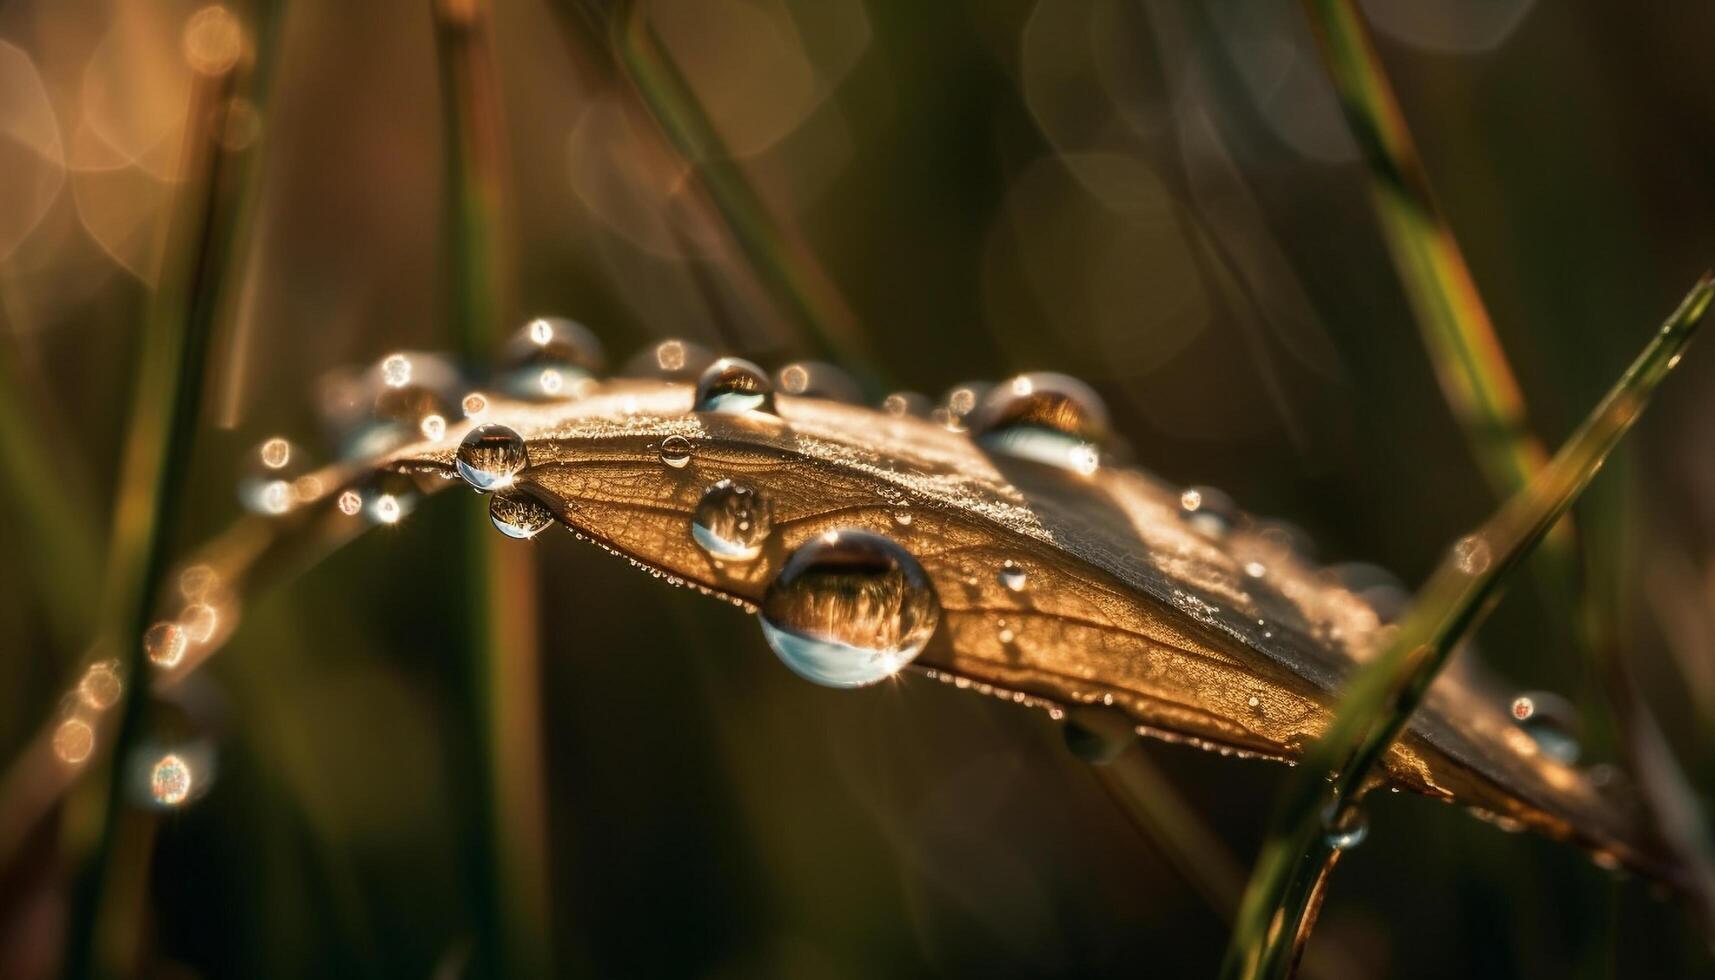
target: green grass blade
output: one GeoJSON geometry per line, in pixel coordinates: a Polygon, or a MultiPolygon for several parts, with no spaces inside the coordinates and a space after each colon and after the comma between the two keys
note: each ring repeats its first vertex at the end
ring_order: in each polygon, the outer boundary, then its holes
{"type": "Polygon", "coordinates": [[[1522,396],[1460,248],[1431,191],[1418,153],[1355,0],[1305,0],[1304,4],[1349,125],[1369,165],[1372,192],[1382,231],[1421,329],[1441,387],[1487,479],[1502,497],[1526,486],[1548,461],[1544,447],[1527,429],[1522,396]]]}
{"type": "Polygon", "coordinates": [[[1290,974],[1314,909],[1317,887],[1336,852],[1327,840],[1326,823],[1355,803],[1378,760],[1395,739],[1453,649],[1468,635],[1515,568],[1540,542],[1586,486],[1678,359],[1715,294],[1715,284],[1705,275],[1612,390],[1549,463],[1542,476],[1511,498],[1481,530],[1461,541],[1425,585],[1392,640],[1349,681],[1328,731],[1310,751],[1285,792],[1276,824],[1263,848],[1244,897],[1222,972],[1230,978],[1280,977],[1290,974]]]}

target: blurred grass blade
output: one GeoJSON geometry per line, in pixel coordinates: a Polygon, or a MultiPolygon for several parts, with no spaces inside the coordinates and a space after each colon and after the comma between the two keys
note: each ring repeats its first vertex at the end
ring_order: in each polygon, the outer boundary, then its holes
{"type": "MultiPolygon", "coordinates": [[[[471,750],[477,760],[474,831],[467,852],[477,918],[476,973],[485,976],[548,975],[547,856],[541,747],[535,568],[529,551],[493,534],[484,515],[465,520],[464,560],[458,561],[467,608],[465,711],[472,726],[471,750]]],[[[443,238],[451,292],[449,312],[457,347],[469,368],[494,358],[515,284],[503,122],[491,41],[492,17],[488,0],[430,0],[435,9],[444,130],[443,238]]]]}
{"type": "Polygon", "coordinates": [[[1517,567],[1584,489],[1672,367],[1706,311],[1715,288],[1707,276],[1698,283],[1627,372],[1549,464],[1542,477],[1514,497],[1479,531],[1460,542],[1423,588],[1393,639],[1352,678],[1325,736],[1312,747],[1284,796],[1276,826],[1264,845],[1242,905],[1222,973],[1228,977],[1278,977],[1290,974],[1302,945],[1320,881],[1336,851],[1329,842],[1327,826],[1355,806],[1375,766],[1407,724],[1449,655],[1469,634],[1517,567]]]}
{"type": "Polygon", "coordinates": [[[884,382],[860,323],[830,277],[812,257],[805,242],[774,217],[730,152],[673,58],[646,19],[641,4],[618,3],[609,23],[623,68],[671,144],[693,168],[738,245],[788,321],[811,339],[815,355],[841,364],[872,392],[884,382]]]}
{"type": "Polygon", "coordinates": [[[1528,484],[1548,461],[1545,449],[1527,430],[1523,399],[1464,257],[1433,196],[1415,146],[1355,0],[1303,0],[1348,123],[1369,165],[1375,206],[1385,238],[1430,353],[1441,388],[1474,451],[1485,476],[1500,496],[1510,495],[1528,484]]]}

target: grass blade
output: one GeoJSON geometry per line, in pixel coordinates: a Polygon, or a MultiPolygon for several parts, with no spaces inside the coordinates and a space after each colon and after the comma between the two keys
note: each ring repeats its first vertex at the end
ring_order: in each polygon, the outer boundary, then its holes
{"type": "Polygon", "coordinates": [[[1264,845],[1245,896],[1222,973],[1228,977],[1276,977],[1290,974],[1313,912],[1318,887],[1337,852],[1328,842],[1327,825],[1356,803],[1380,758],[1402,731],[1452,650],[1469,634],[1510,575],[1576,499],[1641,412],[1653,391],[1676,363],[1715,294],[1715,286],[1707,276],[1699,282],[1617,384],[1548,465],[1542,477],[1515,496],[1481,530],[1460,542],[1423,588],[1393,640],[1352,678],[1326,735],[1311,749],[1284,797],[1276,827],[1264,845]]]}
{"type": "Polygon", "coordinates": [[[1436,202],[1402,112],[1354,0],[1305,0],[1304,5],[1349,124],[1369,166],[1374,204],[1388,246],[1421,329],[1443,393],[1472,446],[1481,469],[1498,494],[1506,497],[1526,486],[1547,463],[1545,447],[1528,431],[1522,396],[1461,250],[1436,202]]]}

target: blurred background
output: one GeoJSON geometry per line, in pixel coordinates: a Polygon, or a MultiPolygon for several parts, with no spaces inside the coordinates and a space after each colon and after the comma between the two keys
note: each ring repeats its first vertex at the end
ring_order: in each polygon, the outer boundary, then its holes
{"type": "MultiPolygon", "coordinates": [[[[258,443],[282,435],[320,462],[338,455],[324,416],[330,372],[367,367],[394,350],[470,351],[468,297],[480,294],[494,338],[539,314],[576,318],[600,337],[614,366],[670,336],[776,367],[804,357],[840,361],[880,396],[1041,369],[1075,374],[1101,391],[1139,464],[1172,482],[1212,485],[1309,530],[1324,560],[1376,562],[1415,587],[1447,546],[1499,502],[1448,406],[1375,220],[1365,169],[1299,5],[1172,0],[652,0],[635,10],[570,0],[304,0],[213,8],[178,0],[0,1],[0,342],[8,468],[0,494],[0,761],[11,765],[62,714],[103,599],[101,577],[80,577],[110,535],[146,325],[184,280],[171,226],[192,200],[219,217],[219,283],[192,282],[209,327],[200,403],[165,555],[176,563],[245,513],[236,488],[258,443]],[[668,64],[717,134],[688,156],[648,91],[668,64]],[[634,14],[653,38],[654,67],[616,57],[608,21],[634,14]],[[811,314],[784,300],[770,253],[796,274],[811,314]],[[69,577],[88,603],[56,610],[46,592],[69,577]],[[729,217],[734,193],[763,231],[729,217]],[[471,288],[472,252],[495,281],[471,288]]],[[[452,493],[221,610],[224,648],[132,733],[135,752],[169,739],[195,750],[196,794],[147,815],[144,842],[119,849],[137,879],[130,961],[143,976],[464,976],[484,928],[524,932],[535,969],[586,977],[1206,976],[1221,962],[1227,919],[1178,870],[1187,858],[1139,831],[1046,715],[921,679],[849,693],[815,688],[781,668],[744,612],[656,582],[561,532],[536,539],[510,589],[529,644],[523,738],[487,757],[466,656],[480,499],[452,493]],[[525,911],[496,913],[484,895],[489,835],[520,853],[525,911]],[[496,819],[482,773],[495,764],[526,787],[496,819]]],[[[1715,207],[1715,7],[1693,4],[1367,0],[1360,5],[1525,399],[1529,428],[1553,447],[1600,397],[1708,262],[1715,207]]],[[[1574,851],[1399,794],[1372,806],[1370,839],[1340,862],[1314,942],[1352,976],[1715,976],[1706,945],[1677,909],[1574,851]]],[[[1622,532],[1597,578],[1619,582],[1617,644],[1694,788],[1715,782],[1715,355],[1695,347],[1583,509],[1622,532]]],[[[15,837],[0,873],[0,975],[56,976],[77,933],[80,870],[100,808],[79,785],[15,837]]],[[[1482,659],[1513,689],[1560,692],[1577,707],[1585,762],[1619,762],[1603,671],[1580,652],[1580,617],[1522,578],[1481,633],[1482,659]]],[[[1142,750],[1238,868],[1250,866],[1286,769],[1153,742],[1142,750]]]]}

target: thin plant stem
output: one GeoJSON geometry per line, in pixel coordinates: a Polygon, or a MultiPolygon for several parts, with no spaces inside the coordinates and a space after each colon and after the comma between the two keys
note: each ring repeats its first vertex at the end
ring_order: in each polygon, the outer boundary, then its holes
{"type": "Polygon", "coordinates": [[[1372,196],[1383,234],[1421,330],[1443,392],[1493,489],[1504,498],[1525,487],[1547,464],[1547,451],[1527,428],[1523,398],[1461,250],[1434,197],[1406,122],[1355,0],[1304,0],[1304,6],[1349,125],[1369,166],[1372,196]]]}
{"type": "Polygon", "coordinates": [[[1715,283],[1705,275],[1610,392],[1549,463],[1542,476],[1511,498],[1485,526],[1457,544],[1417,597],[1395,635],[1349,680],[1326,734],[1310,748],[1284,794],[1276,822],[1253,871],[1223,965],[1223,976],[1231,978],[1287,977],[1325,866],[1336,852],[1327,830],[1354,806],[1371,779],[1374,766],[1395,740],[1451,653],[1474,628],[1517,567],[1542,540],[1587,485],[1681,355],[1715,294],[1715,283]]]}
{"type": "MultiPolygon", "coordinates": [[[[481,770],[470,874],[476,886],[476,970],[484,976],[543,975],[549,972],[545,807],[540,739],[539,672],[535,566],[528,549],[503,540],[481,519],[469,522],[463,591],[467,598],[467,708],[481,770]]],[[[491,16],[487,0],[431,0],[435,7],[446,149],[443,215],[451,297],[449,310],[459,351],[468,366],[487,362],[494,354],[503,310],[510,308],[515,268],[512,258],[501,106],[490,41],[491,16]]]]}

